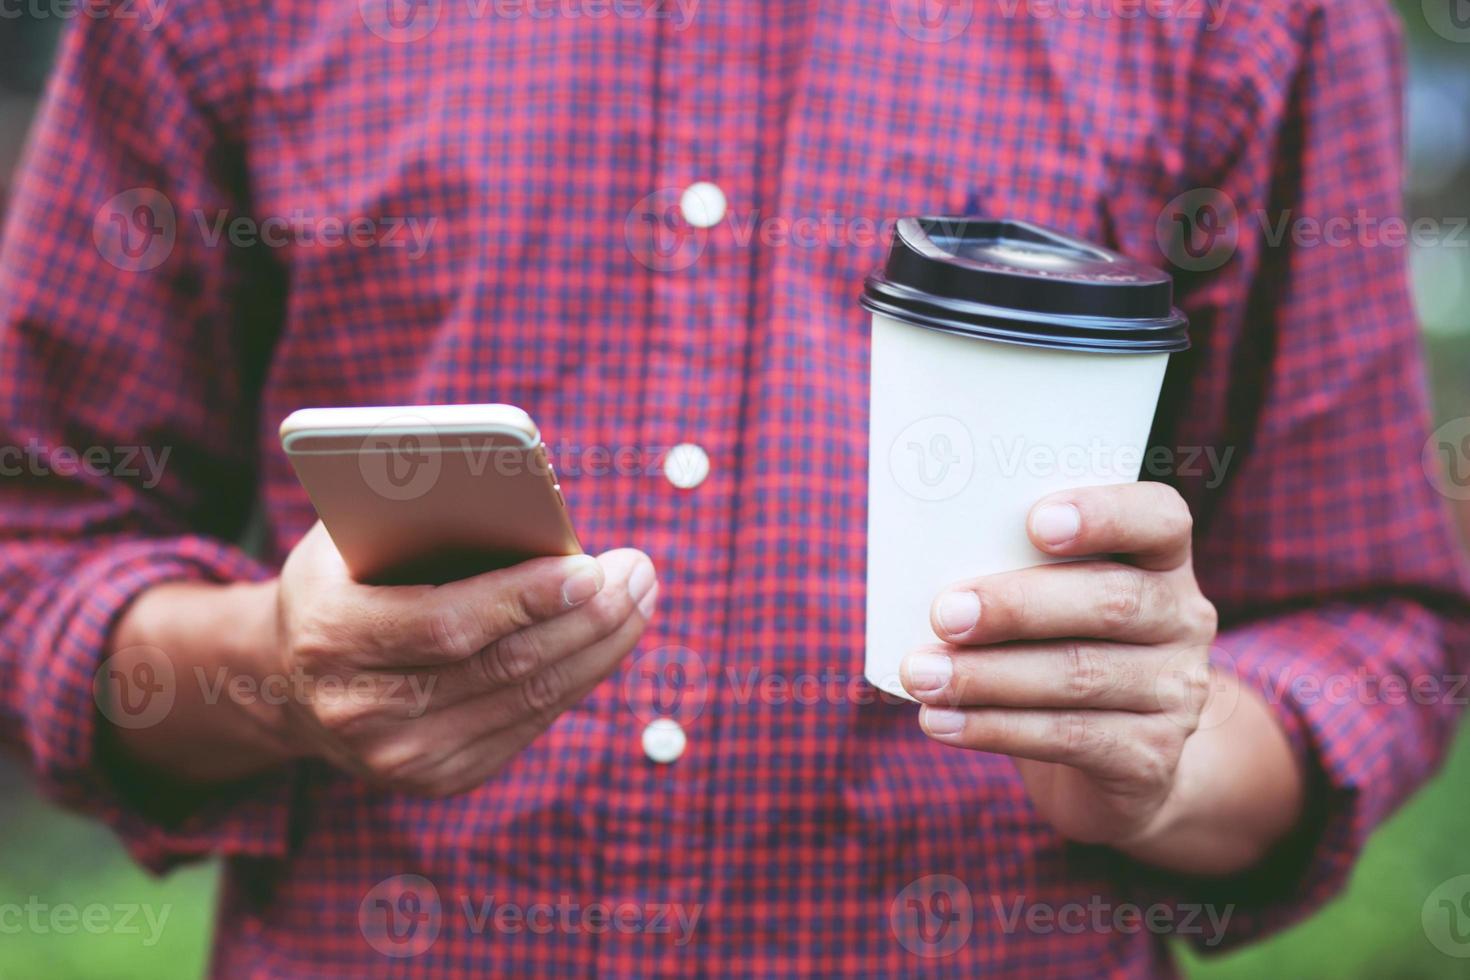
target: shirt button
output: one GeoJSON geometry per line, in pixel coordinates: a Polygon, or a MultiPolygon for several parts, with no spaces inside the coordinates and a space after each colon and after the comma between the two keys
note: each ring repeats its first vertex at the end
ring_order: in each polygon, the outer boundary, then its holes
{"type": "Polygon", "coordinates": [[[700,181],[692,184],[683,191],[680,201],[680,210],[685,221],[692,226],[700,229],[714,227],[724,218],[727,208],[727,202],[724,192],[715,183],[700,181]]]}
{"type": "Polygon", "coordinates": [[[658,718],[649,723],[642,733],[642,746],[646,755],[651,761],[662,764],[668,764],[677,760],[683,753],[687,744],[687,736],[678,722],[670,718],[658,718]]]}
{"type": "Polygon", "coordinates": [[[673,486],[682,489],[692,489],[700,485],[710,473],[710,460],[705,450],[696,444],[688,443],[681,443],[670,450],[665,458],[663,468],[665,476],[673,486]]]}

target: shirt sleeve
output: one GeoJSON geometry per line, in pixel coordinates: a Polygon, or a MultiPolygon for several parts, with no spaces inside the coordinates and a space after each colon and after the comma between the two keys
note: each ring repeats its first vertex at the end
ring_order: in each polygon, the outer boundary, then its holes
{"type": "Polygon", "coordinates": [[[1430,428],[1420,344],[1408,288],[1401,208],[1401,63],[1398,22],[1381,2],[1369,1],[1296,9],[1291,27],[1301,53],[1294,76],[1281,80],[1286,105],[1267,175],[1241,175],[1229,196],[1239,210],[1239,247],[1219,279],[1195,284],[1204,304],[1244,268],[1243,342],[1233,353],[1219,458],[1234,451],[1228,478],[1217,492],[1190,488],[1197,515],[1196,568],[1204,591],[1220,609],[1223,625],[1212,660],[1262,696],[1277,714],[1310,780],[1308,817],[1301,831],[1255,873],[1230,882],[1169,881],[1168,892],[1231,910],[1224,939],[1206,932],[1190,936],[1213,950],[1240,944],[1301,918],[1339,891],[1372,830],[1438,768],[1465,696],[1466,578],[1446,509],[1420,459],[1430,428]]]}
{"type": "MultiPolygon", "coordinates": [[[[152,870],[207,853],[271,855],[283,853],[291,773],[276,773],[212,800],[179,823],[163,827],[130,806],[93,753],[99,707],[93,693],[110,629],[126,605],[146,588],[170,580],[229,581],[262,578],[269,571],[235,547],[253,504],[256,390],[271,344],[277,295],[263,260],[197,233],[198,221],[238,212],[238,149],[216,135],[229,130],[227,101],[220,100],[232,57],[208,58],[213,74],[205,86],[187,81],[200,54],[187,55],[181,32],[226,36],[219,25],[171,11],[160,25],[131,17],[87,16],[70,25],[18,179],[0,246],[0,514],[0,741],[19,752],[48,796],[99,815],[114,827],[137,859],[152,870]]],[[[168,678],[154,677],[137,692],[166,691],[168,678]]]]}

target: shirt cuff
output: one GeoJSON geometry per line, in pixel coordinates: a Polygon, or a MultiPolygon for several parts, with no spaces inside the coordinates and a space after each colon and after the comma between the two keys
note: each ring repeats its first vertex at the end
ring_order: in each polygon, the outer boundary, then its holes
{"type": "Polygon", "coordinates": [[[1144,895],[1140,898],[1208,912],[1191,920],[1215,925],[1179,934],[1206,953],[1231,948],[1258,939],[1308,916],[1341,890],[1372,831],[1438,768],[1458,715],[1455,676],[1447,672],[1441,617],[1411,600],[1393,599],[1373,604],[1333,604],[1265,620],[1222,633],[1212,653],[1217,669],[1232,671],[1244,687],[1257,692],[1277,716],[1308,780],[1306,813],[1298,828],[1253,870],[1225,880],[1191,879],[1121,862],[1114,873],[1144,895]]]}
{"type": "MultiPolygon", "coordinates": [[[[25,652],[19,681],[23,688],[20,719],[33,770],[43,794],[67,806],[93,814],[112,827],[136,861],[158,874],[177,864],[209,855],[280,857],[286,853],[294,768],[286,767],[212,795],[178,822],[166,826],[138,811],[117,788],[95,753],[98,709],[93,683],[105,666],[103,658],[111,629],[127,605],[144,590],[163,582],[260,580],[271,573],[238,549],[198,536],[119,543],[77,565],[52,597],[25,652]]],[[[157,697],[169,702],[178,679],[155,675],[133,690],[134,697],[157,697]]],[[[136,701],[144,712],[158,710],[146,701],[136,701]]]]}

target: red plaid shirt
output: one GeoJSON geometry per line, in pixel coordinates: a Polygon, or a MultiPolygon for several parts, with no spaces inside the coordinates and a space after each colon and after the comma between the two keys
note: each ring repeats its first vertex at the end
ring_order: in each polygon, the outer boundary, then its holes
{"type": "Polygon", "coordinates": [[[151,869],[223,854],[227,870],[214,967],[223,975],[1146,974],[1165,968],[1162,939],[1125,912],[1169,901],[1178,931],[1209,944],[1206,917],[1186,922],[1187,902],[1233,903],[1222,946],[1297,916],[1334,892],[1370,830],[1437,764],[1458,699],[1355,695],[1352,678],[1447,678],[1463,591],[1449,531],[1419,460],[1427,426],[1402,248],[1362,241],[1272,243],[1274,219],[1396,215],[1400,204],[1398,29],[1381,2],[1243,1],[1176,17],[1062,16],[1062,8],[967,2],[677,4],[193,0],[81,18],[73,26],[19,179],[0,259],[0,737],[21,749],[52,794],[99,811],[151,869]],[[1211,218],[1233,206],[1233,254],[1176,254],[1195,347],[1175,360],[1155,434],[1199,526],[1195,567],[1225,623],[1218,657],[1266,692],[1317,782],[1319,810],[1301,867],[1203,889],[1063,841],[1031,809],[1011,762],[931,743],[909,705],[888,703],[862,682],[868,316],[856,305],[862,279],[882,257],[882,222],[904,213],[988,213],[1030,219],[1159,263],[1171,206],[1207,233],[1211,218]],[[111,789],[93,754],[93,688],[104,638],[120,608],[143,589],[166,580],[268,577],[315,516],[279,448],[275,427],[294,408],[494,400],[525,406],[540,421],[588,550],[635,544],[662,570],[660,614],[627,665],[474,793],[437,803],[373,789],[322,764],[299,764],[211,803],[180,826],[152,824],[111,789]],[[729,204],[704,230],[684,219],[680,192],[697,180],[716,183],[729,204]],[[691,490],[661,467],[667,448],[696,443],[709,455],[709,476],[691,490]],[[646,723],[672,716],[688,736],[675,762],[653,762],[641,742],[646,723]],[[258,500],[264,546],[252,558],[235,546],[258,500]]]}

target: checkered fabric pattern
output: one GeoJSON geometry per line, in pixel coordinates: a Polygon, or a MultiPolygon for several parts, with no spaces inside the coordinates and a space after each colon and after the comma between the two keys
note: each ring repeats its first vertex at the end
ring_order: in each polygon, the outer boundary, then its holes
{"type": "Polygon", "coordinates": [[[0,731],[55,796],[103,815],[150,869],[218,853],[228,867],[213,968],[225,976],[501,975],[1151,975],[1169,969],[1161,938],[1142,928],[1028,927],[1017,907],[1201,901],[1203,885],[1145,874],[1105,850],[1070,846],[1037,818],[1008,759],[938,746],[919,733],[912,706],[883,700],[862,682],[868,335],[859,286],[883,255],[882,221],[906,213],[973,213],[1029,219],[1163,264],[1170,203],[1206,233],[1232,208],[1228,257],[1173,255],[1195,347],[1174,360],[1155,432],[1197,517],[1196,569],[1224,619],[1218,655],[1269,696],[1319,785],[1309,861],[1269,881],[1214,884],[1235,905],[1224,947],[1296,918],[1338,888],[1368,832],[1434,768],[1455,716],[1453,703],[1305,697],[1295,678],[1446,675],[1462,638],[1464,579],[1420,455],[1428,418],[1401,247],[1273,242],[1265,216],[1397,215],[1400,175],[1398,27],[1379,0],[1251,0],[1164,17],[1049,16],[1021,1],[500,3],[483,0],[177,0],[92,8],[71,27],[7,216],[0,266],[0,514],[0,731]],[[377,790],[315,763],[271,774],[167,828],[126,806],[93,756],[93,680],[110,625],[129,599],[156,582],[267,577],[315,517],[274,435],[281,418],[301,406],[481,402],[523,405],[541,424],[585,546],[645,548],[661,571],[660,613],[630,662],[478,791],[439,803],[377,790]],[[713,467],[697,489],[677,489],[660,469],[663,451],[685,441],[704,447],[713,467]],[[680,218],[680,191],[702,179],[724,190],[729,213],[707,230],[680,218]],[[682,723],[689,748],[668,766],[645,757],[639,733],[660,714],[682,723]],[[256,498],[264,510],[264,557],[235,548],[256,498]],[[159,480],[122,458],[138,446],[169,453],[159,480]],[[1223,481],[1188,458],[1201,447],[1233,454],[1223,481]],[[48,467],[16,462],[34,446],[48,467]]]}

